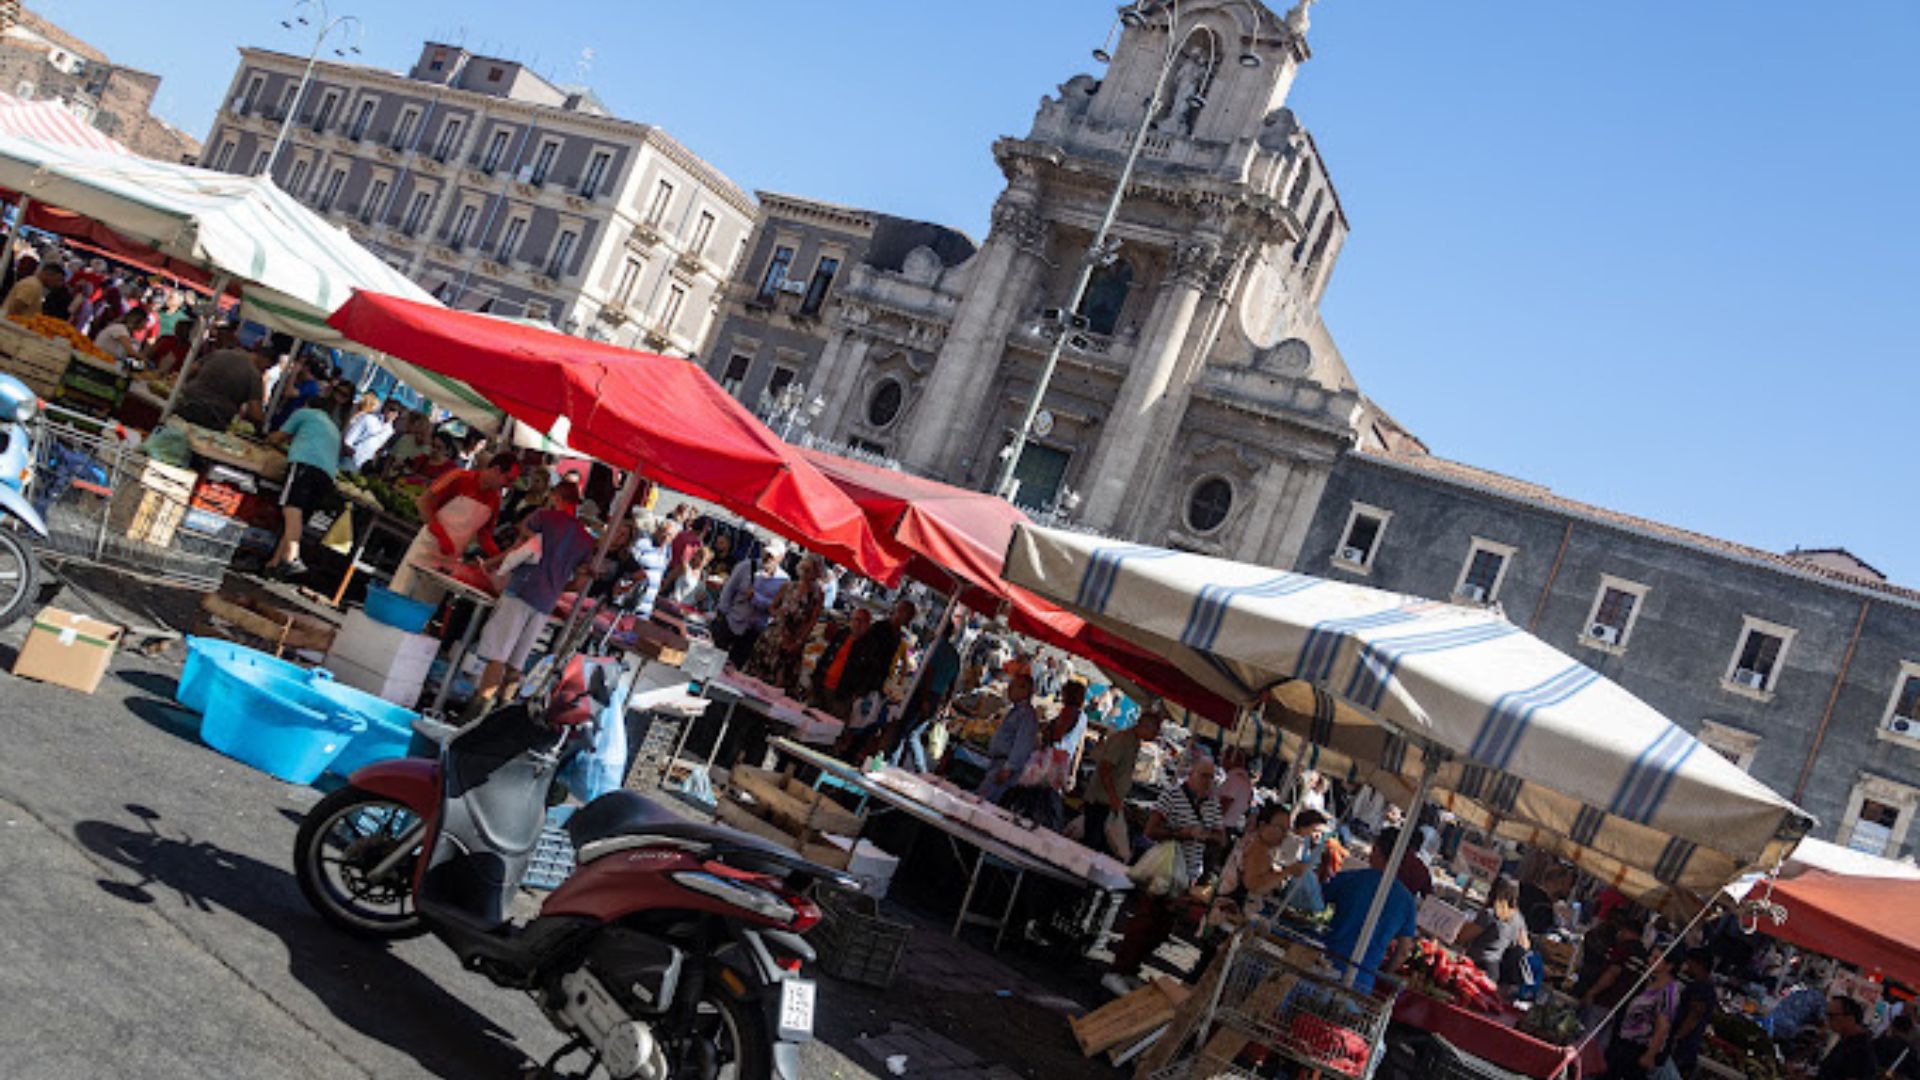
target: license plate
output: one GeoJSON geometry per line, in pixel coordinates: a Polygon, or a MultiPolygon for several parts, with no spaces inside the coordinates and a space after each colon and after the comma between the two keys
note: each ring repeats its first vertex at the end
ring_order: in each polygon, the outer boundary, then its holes
{"type": "Polygon", "coordinates": [[[780,1033],[783,1038],[802,1037],[810,1036],[812,1032],[816,995],[816,984],[810,980],[790,978],[782,981],[780,1012],[780,1033]]]}

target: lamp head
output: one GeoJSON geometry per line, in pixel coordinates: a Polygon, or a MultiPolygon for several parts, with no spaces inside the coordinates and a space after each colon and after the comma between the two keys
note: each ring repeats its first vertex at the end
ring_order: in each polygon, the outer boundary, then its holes
{"type": "Polygon", "coordinates": [[[1264,62],[1258,54],[1249,51],[1241,53],[1238,59],[1240,66],[1251,69],[1258,68],[1262,66],[1264,62]]]}
{"type": "Polygon", "coordinates": [[[1131,28],[1138,28],[1146,24],[1146,19],[1143,13],[1136,7],[1132,7],[1121,12],[1119,17],[1122,23],[1131,28]]]}
{"type": "Polygon", "coordinates": [[[1200,94],[1192,94],[1187,99],[1187,104],[1194,109],[1199,109],[1205,106],[1206,102],[1205,96],[1200,94]]]}
{"type": "Polygon", "coordinates": [[[1105,48],[1097,48],[1092,51],[1092,56],[1095,61],[1102,64],[1106,64],[1110,63],[1112,58],[1110,53],[1105,48]]]}

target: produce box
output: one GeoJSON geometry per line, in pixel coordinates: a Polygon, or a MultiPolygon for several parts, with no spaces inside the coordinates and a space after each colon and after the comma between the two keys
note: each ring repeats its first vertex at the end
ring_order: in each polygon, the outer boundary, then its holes
{"type": "Polygon", "coordinates": [[[54,684],[90,694],[97,688],[124,633],[121,627],[48,606],[36,615],[13,668],[14,675],[54,684]]]}
{"type": "Polygon", "coordinates": [[[233,628],[264,642],[276,656],[287,650],[308,650],[324,654],[332,647],[336,631],[333,625],[311,616],[282,608],[264,599],[256,597],[234,598],[218,594],[210,594],[202,599],[201,610],[215,629],[233,628]]]}
{"type": "Polygon", "coordinates": [[[162,547],[169,547],[189,508],[191,495],[197,476],[194,472],[148,459],[136,459],[144,461],[114,491],[109,513],[109,526],[113,531],[130,539],[162,547]]]}

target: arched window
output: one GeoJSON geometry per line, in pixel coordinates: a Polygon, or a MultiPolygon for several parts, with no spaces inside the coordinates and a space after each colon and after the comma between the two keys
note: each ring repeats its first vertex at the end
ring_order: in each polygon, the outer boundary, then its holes
{"type": "Polygon", "coordinates": [[[888,378],[879,383],[872,392],[866,405],[866,419],[873,428],[886,428],[897,418],[903,405],[904,391],[898,379],[888,378]]]}
{"type": "Polygon", "coordinates": [[[1231,484],[1222,477],[1214,476],[1202,480],[1190,492],[1186,513],[1187,523],[1190,529],[1196,533],[1204,534],[1213,532],[1223,524],[1231,511],[1233,503],[1233,492],[1231,484]]]}
{"type": "Polygon", "coordinates": [[[1133,276],[1133,269],[1127,260],[1121,258],[1108,265],[1096,268],[1091,276],[1088,287],[1077,312],[1088,320],[1088,328],[1091,332],[1106,335],[1114,334],[1128,294],[1133,276]]]}

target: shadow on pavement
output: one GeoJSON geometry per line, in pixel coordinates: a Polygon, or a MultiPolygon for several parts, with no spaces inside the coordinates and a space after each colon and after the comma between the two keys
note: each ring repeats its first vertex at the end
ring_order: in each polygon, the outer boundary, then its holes
{"type": "Polygon", "coordinates": [[[90,851],[138,875],[137,883],[103,878],[98,885],[108,894],[128,902],[151,906],[173,894],[187,909],[212,915],[224,909],[277,936],[287,948],[291,974],[341,1020],[363,1034],[413,1057],[424,1068],[441,1076],[514,1076],[528,1060],[506,1031],[379,944],[357,940],[334,931],[309,910],[287,871],[184,835],[177,838],[162,834],[157,814],[142,806],[128,805],[125,810],[137,823],[130,827],[94,819],[77,823],[75,838],[90,851]]]}
{"type": "Polygon", "coordinates": [[[172,701],[178,682],[178,675],[157,672],[121,669],[114,672],[117,677],[129,685],[143,692],[165,701],[172,701]]]}
{"type": "Polygon", "coordinates": [[[169,700],[157,698],[128,698],[125,702],[126,709],[154,728],[187,741],[199,744],[200,716],[169,700]]]}

